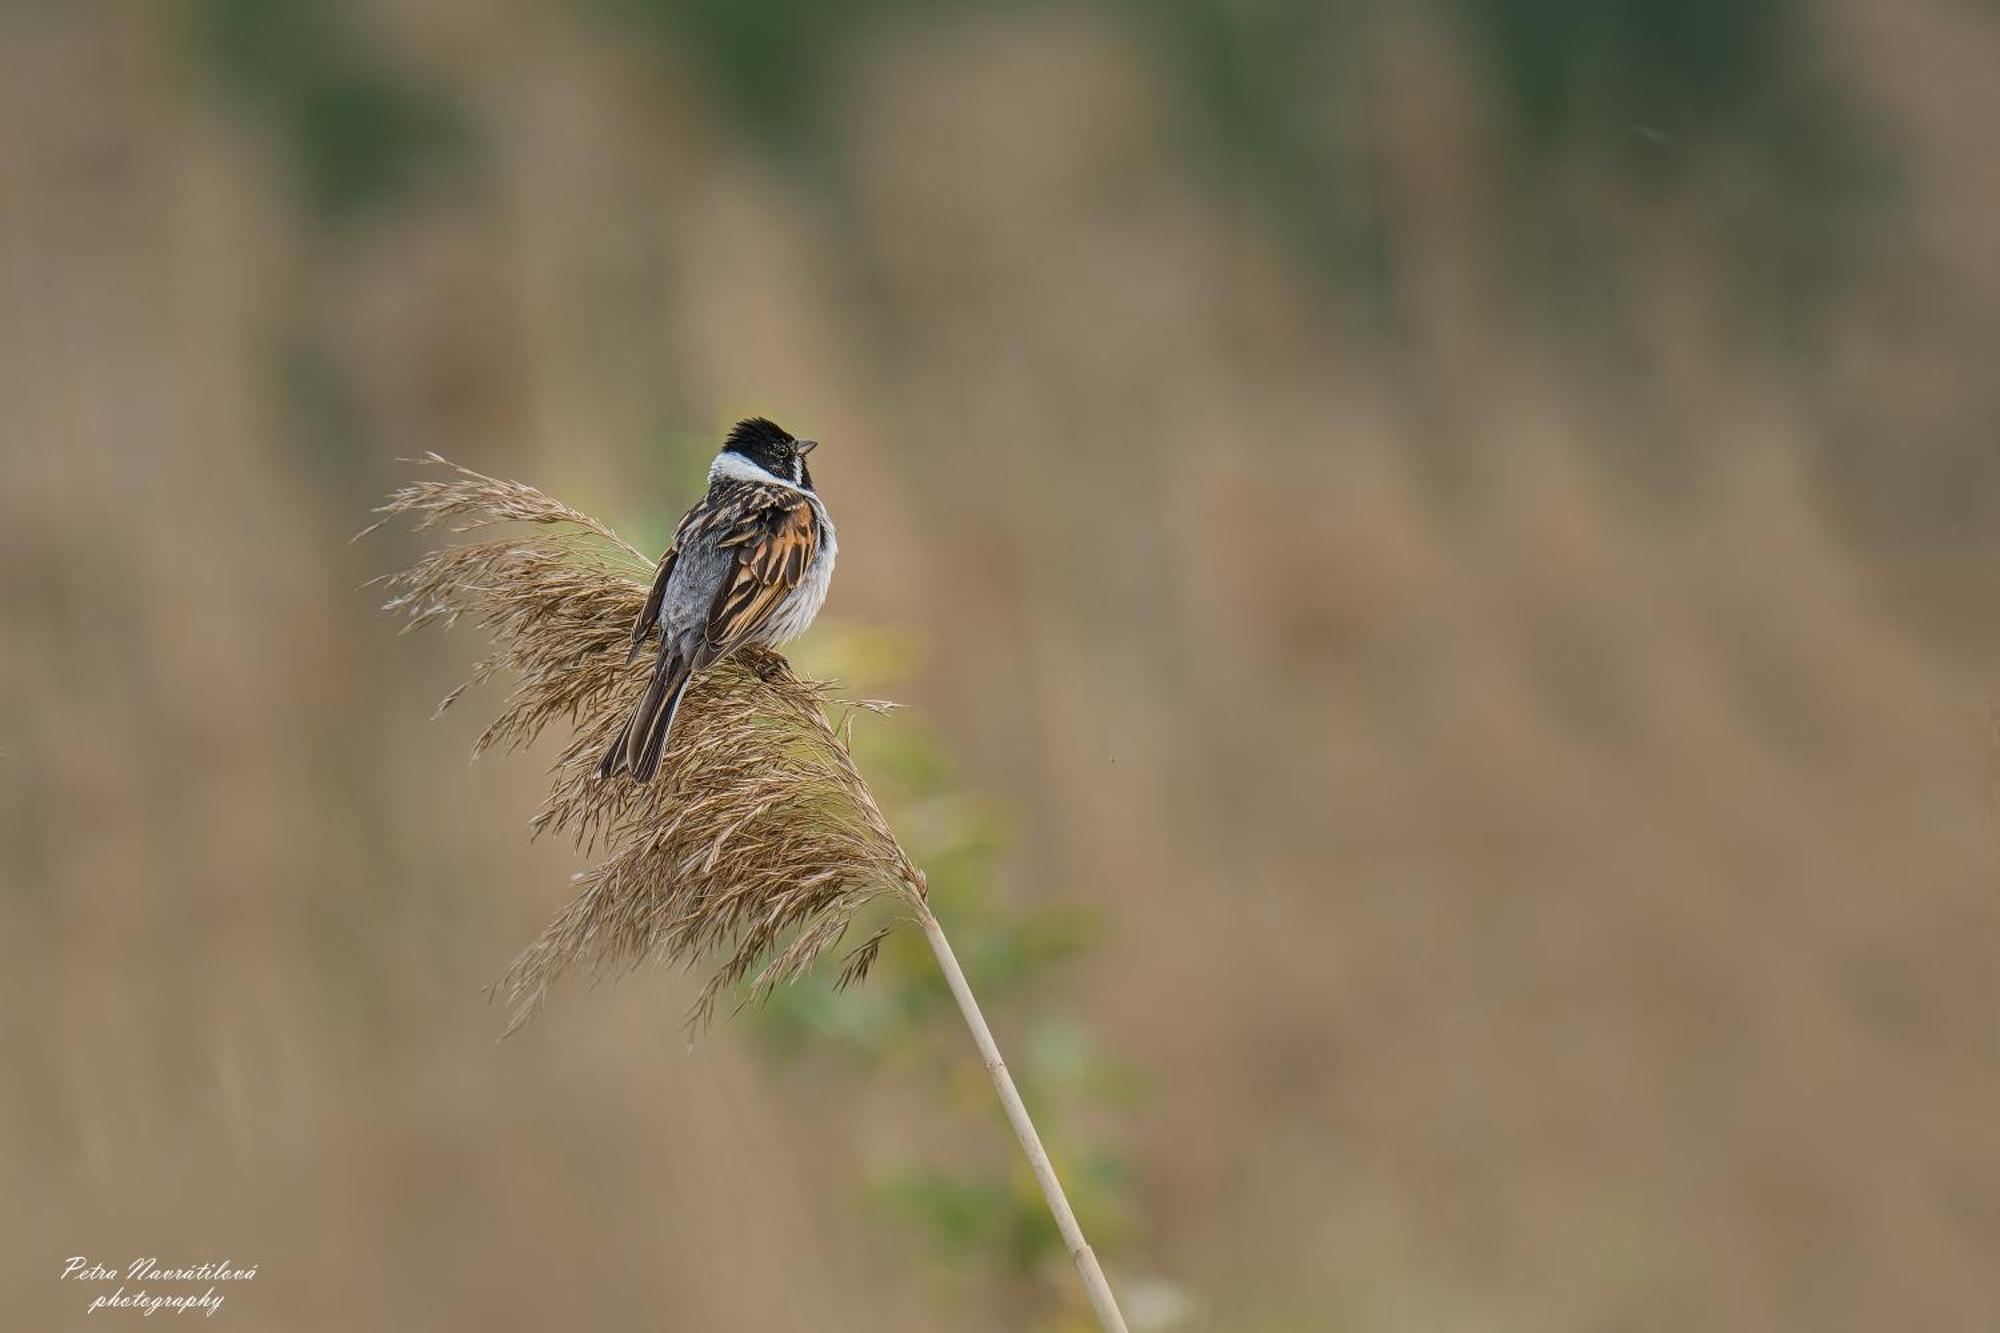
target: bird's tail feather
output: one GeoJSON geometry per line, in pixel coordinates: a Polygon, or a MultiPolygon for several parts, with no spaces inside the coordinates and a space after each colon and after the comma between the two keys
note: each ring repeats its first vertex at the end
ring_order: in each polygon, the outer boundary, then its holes
{"type": "Polygon", "coordinates": [[[647,783],[657,774],[667,740],[690,674],[684,670],[678,673],[648,726],[643,729],[644,741],[629,757],[635,782],[647,783]]]}
{"type": "Polygon", "coordinates": [[[608,778],[629,769],[635,781],[644,783],[656,776],[671,726],[691,672],[677,655],[663,650],[645,691],[624,726],[603,757],[597,769],[599,778],[608,778]]]}

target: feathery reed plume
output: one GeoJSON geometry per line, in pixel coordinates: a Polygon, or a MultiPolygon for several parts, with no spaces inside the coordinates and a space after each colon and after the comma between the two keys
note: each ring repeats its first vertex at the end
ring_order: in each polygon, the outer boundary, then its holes
{"type": "MultiPolygon", "coordinates": [[[[798,676],[777,652],[747,646],[695,678],[684,697],[659,775],[651,784],[599,779],[595,765],[645,686],[644,666],[626,667],[629,630],[646,594],[653,563],[603,523],[528,486],[484,476],[432,454],[422,461],[451,473],[396,489],[378,513],[416,518],[414,527],[474,535],[499,524],[527,524],[535,530],[441,546],[385,580],[388,612],[404,617],[404,630],[472,617],[492,636],[494,648],[438,707],[441,714],[470,686],[509,672],[516,682],[473,751],[529,746],[555,721],[572,732],[554,762],[552,791],[532,820],[533,831],[563,834],[601,861],[576,876],[578,894],[498,983],[516,1029],[540,1007],[552,982],[567,970],[623,971],[649,960],[690,966],[721,957],[688,1016],[691,1027],[706,1022],[722,992],[742,985],[749,1000],[800,977],[845,940],[859,910],[879,901],[894,904],[924,930],[1104,1328],[1122,1333],[1126,1327],[947,939],[928,905],[925,877],[900,846],[828,714],[829,688],[798,676]]],[[[863,980],[893,920],[844,954],[837,986],[863,980]]],[[[851,700],[846,707],[883,711],[888,704],[851,700]]]]}

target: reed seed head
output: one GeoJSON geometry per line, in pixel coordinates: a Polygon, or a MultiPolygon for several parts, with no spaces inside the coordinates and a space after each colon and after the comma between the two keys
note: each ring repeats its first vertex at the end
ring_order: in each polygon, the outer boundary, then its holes
{"type": "MultiPolygon", "coordinates": [[[[625,663],[631,626],[644,600],[653,563],[603,523],[529,486],[483,476],[432,454],[422,461],[447,473],[398,488],[378,513],[468,537],[504,525],[529,525],[431,550],[404,572],[386,577],[387,610],[413,628],[471,618],[491,635],[493,649],[438,707],[442,713],[470,687],[504,675],[514,682],[496,717],[475,742],[475,752],[531,745],[554,722],[570,733],[553,763],[551,792],[532,820],[534,832],[566,835],[597,862],[575,877],[579,893],[510,968],[496,987],[511,1012],[510,1033],[535,1013],[556,977],[576,967],[602,976],[652,960],[692,967],[719,958],[688,1018],[692,1027],[705,1022],[724,991],[747,982],[747,1000],[797,978],[844,940],[861,908],[888,899],[924,914],[925,881],[895,838],[851,757],[844,730],[829,720],[830,686],[800,677],[777,652],[748,646],[695,678],[683,699],[659,776],[650,784],[596,777],[595,765],[643,690],[650,662],[625,663]]],[[[845,954],[838,985],[863,979],[892,921],[845,954]]],[[[847,709],[881,711],[888,705],[849,700],[847,709]]]]}

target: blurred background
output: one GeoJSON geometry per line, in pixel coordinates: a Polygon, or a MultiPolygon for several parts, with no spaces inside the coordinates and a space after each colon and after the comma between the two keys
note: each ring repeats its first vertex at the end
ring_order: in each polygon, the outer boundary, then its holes
{"type": "Polygon", "coordinates": [[[688,1044],[679,1024],[699,979],[654,973],[565,990],[515,1039],[482,992],[563,902],[576,853],[526,838],[549,753],[465,762],[492,693],[425,721],[481,650],[477,629],[399,639],[364,584],[422,549],[407,533],[348,540],[423,451],[536,484],[661,548],[729,421],[757,411],[826,442],[815,469],[843,536],[840,577],[800,662],[911,709],[858,725],[857,746],[923,860],[1138,1330],[1991,1330],[2000,1324],[2000,942],[1992,794],[2000,581],[2000,11],[1971,0],[1158,0],[1074,4],[429,0],[5,0],[0,13],[0,1324],[84,1327],[65,1257],[258,1264],[216,1320],[241,1329],[1079,1329],[1084,1317],[966,1043],[909,955],[856,995],[804,990],[688,1044]]]}

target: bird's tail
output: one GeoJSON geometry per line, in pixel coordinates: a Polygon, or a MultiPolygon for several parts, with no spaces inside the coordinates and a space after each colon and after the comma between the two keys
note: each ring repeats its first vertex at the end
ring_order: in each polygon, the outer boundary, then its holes
{"type": "Polygon", "coordinates": [[[598,777],[608,778],[628,769],[636,782],[647,783],[657,774],[670,729],[691,672],[679,655],[663,648],[645,691],[622,730],[606,752],[597,769],[598,777]]]}

